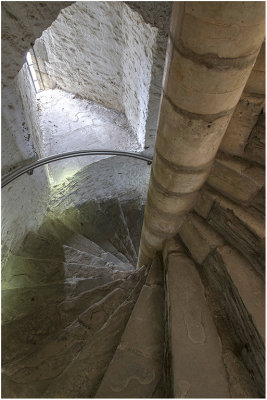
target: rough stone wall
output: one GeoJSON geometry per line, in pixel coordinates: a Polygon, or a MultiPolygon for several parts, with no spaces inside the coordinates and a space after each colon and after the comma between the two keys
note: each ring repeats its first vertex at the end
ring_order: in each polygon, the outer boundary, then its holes
{"type": "MultiPolygon", "coordinates": [[[[19,245],[27,231],[37,229],[41,223],[46,212],[49,190],[45,166],[34,171],[32,177],[26,174],[12,182],[2,190],[2,199],[1,206],[2,216],[1,220],[2,224],[2,255],[3,259],[19,245]]],[[[21,98],[16,86],[5,87],[2,91],[2,127],[1,131],[2,157],[2,174],[6,174],[15,168],[21,166],[38,157],[23,111],[23,106],[21,98]]]]}
{"type": "Polygon", "coordinates": [[[2,173],[7,173],[23,160],[28,158],[31,159],[37,156],[36,154],[32,140],[29,133],[29,129],[26,123],[24,114],[22,101],[16,84],[17,80],[15,80],[13,85],[8,87],[2,88],[2,131],[1,135],[2,141],[2,173]]]}
{"type": "MultiPolygon", "coordinates": [[[[31,42],[41,35],[42,31],[48,27],[57,16],[60,9],[73,3],[71,2],[11,2],[7,1],[1,3],[2,11],[2,138],[2,172],[6,173],[18,166],[26,163],[36,157],[37,153],[24,116],[22,102],[17,89],[15,78],[24,63],[26,53],[30,47],[31,42]]],[[[47,178],[44,168],[38,168],[31,177],[26,174],[4,188],[2,192],[2,240],[3,258],[19,244],[27,231],[38,228],[46,212],[48,193],[47,178]]]]}
{"type": "Polygon", "coordinates": [[[43,147],[43,143],[42,132],[40,128],[38,113],[38,107],[36,94],[34,86],[32,81],[26,64],[24,64],[18,75],[18,79],[17,80],[18,84],[18,88],[22,100],[24,112],[26,123],[29,128],[29,134],[31,135],[33,144],[39,158],[45,157],[45,153],[43,147]]]}
{"type": "Polygon", "coordinates": [[[153,62],[152,50],[156,40],[157,30],[144,22],[140,15],[121,2],[78,2],[62,11],[57,19],[35,44],[37,56],[39,56],[38,51],[44,53],[43,47],[45,47],[47,57],[44,61],[48,74],[57,85],[62,89],[99,103],[105,106],[125,113],[133,130],[137,135],[140,143],[144,140],[152,62],[153,62]]]}
{"type": "Polygon", "coordinates": [[[148,113],[146,123],[145,154],[149,155],[153,155],[157,130],[160,100],[164,67],[167,44],[169,29],[172,2],[150,1],[143,2],[127,1],[126,4],[141,15],[146,23],[147,23],[158,28],[158,34],[156,40],[156,44],[153,49],[153,63],[151,75],[151,81],[149,93],[148,113]]]}
{"type": "Polygon", "coordinates": [[[2,24],[2,82],[3,86],[7,86],[15,77],[23,65],[25,56],[30,47],[30,44],[34,42],[36,38],[40,37],[44,29],[46,29],[56,18],[61,9],[72,4],[73,2],[64,1],[38,2],[3,1],[1,4],[2,14],[1,18],[2,24]]]}

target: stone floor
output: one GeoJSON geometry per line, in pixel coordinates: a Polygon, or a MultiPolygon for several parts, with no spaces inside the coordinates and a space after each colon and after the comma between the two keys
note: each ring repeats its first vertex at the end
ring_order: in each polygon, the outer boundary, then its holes
{"type": "MultiPolygon", "coordinates": [[[[90,149],[117,150],[136,152],[141,151],[141,147],[136,136],[132,131],[124,114],[107,108],[88,100],[82,99],[72,94],[58,89],[42,91],[37,96],[40,123],[46,156],[69,151],[90,149]]],[[[60,183],[86,165],[96,162],[106,156],[83,156],[55,162],[48,166],[52,185],[60,183]]]]}

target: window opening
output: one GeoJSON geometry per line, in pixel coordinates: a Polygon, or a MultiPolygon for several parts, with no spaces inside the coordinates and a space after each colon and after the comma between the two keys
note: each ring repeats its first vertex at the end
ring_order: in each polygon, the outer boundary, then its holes
{"type": "Polygon", "coordinates": [[[26,57],[26,61],[29,72],[35,89],[36,93],[38,93],[45,90],[44,82],[43,81],[42,76],[37,59],[33,46],[32,44],[31,46],[31,50],[27,53],[26,57]],[[37,75],[37,73],[39,76],[39,81],[37,75]],[[40,82],[41,84],[42,87],[40,87],[40,82]]]}

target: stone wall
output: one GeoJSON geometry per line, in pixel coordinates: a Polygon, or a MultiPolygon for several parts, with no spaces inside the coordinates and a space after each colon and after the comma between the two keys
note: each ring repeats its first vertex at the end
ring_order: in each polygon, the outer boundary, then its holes
{"type": "MultiPolygon", "coordinates": [[[[16,167],[24,164],[37,157],[37,151],[24,115],[22,101],[17,86],[16,77],[24,62],[26,53],[30,47],[31,42],[41,35],[42,31],[48,27],[57,16],[60,9],[71,4],[71,2],[2,2],[2,126],[2,173],[8,173],[16,167]]],[[[30,176],[26,174],[11,183],[2,190],[2,258],[6,256],[19,245],[27,231],[34,230],[38,228],[46,212],[48,197],[48,183],[44,168],[39,168],[30,176]]]]}
{"type": "Polygon", "coordinates": [[[153,49],[153,63],[151,75],[151,81],[149,93],[148,113],[146,123],[145,154],[152,156],[154,151],[158,122],[159,109],[165,59],[169,30],[170,18],[172,6],[172,2],[168,2],[156,1],[158,2],[149,1],[143,2],[127,1],[126,4],[141,15],[145,22],[157,28],[158,32],[156,40],[156,44],[153,49]]]}
{"type": "Polygon", "coordinates": [[[59,88],[97,102],[105,106],[125,113],[133,130],[137,135],[139,141],[142,145],[144,141],[152,63],[153,59],[153,49],[155,45],[158,30],[145,23],[138,13],[131,10],[128,6],[121,2],[78,2],[62,11],[57,19],[35,44],[36,54],[43,53],[46,58],[44,62],[49,75],[59,88]]]}
{"type": "Polygon", "coordinates": [[[187,216],[180,230],[179,235],[191,257],[197,264],[206,289],[206,295],[216,316],[216,324],[222,340],[227,368],[231,371],[234,364],[238,375],[243,375],[243,382],[235,378],[235,371],[231,372],[230,384],[238,391],[233,397],[257,397],[255,393],[245,394],[246,390],[255,389],[259,397],[264,396],[265,354],[264,344],[265,340],[265,289],[264,285],[265,269],[265,116],[264,109],[265,103],[264,78],[265,42],[262,48],[226,131],[207,182],[201,190],[192,213],[187,216]]]}
{"type": "Polygon", "coordinates": [[[26,123],[29,128],[29,134],[31,135],[33,144],[39,158],[45,157],[45,153],[43,147],[43,143],[42,132],[40,128],[39,118],[38,113],[38,107],[36,93],[29,71],[26,64],[24,64],[18,75],[17,83],[19,92],[22,100],[25,118],[26,123]]]}

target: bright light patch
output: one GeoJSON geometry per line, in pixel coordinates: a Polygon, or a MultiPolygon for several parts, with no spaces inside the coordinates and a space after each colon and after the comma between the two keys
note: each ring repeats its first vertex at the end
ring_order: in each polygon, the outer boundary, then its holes
{"type": "Polygon", "coordinates": [[[29,51],[26,56],[26,57],[28,64],[35,88],[37,92],[41,90],[37,77],[35,70],[33,66],[34,63],[33,62],[32,57],[29,51]]]}

